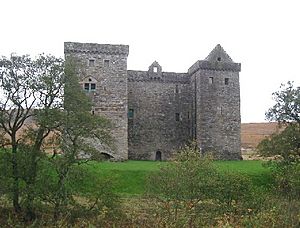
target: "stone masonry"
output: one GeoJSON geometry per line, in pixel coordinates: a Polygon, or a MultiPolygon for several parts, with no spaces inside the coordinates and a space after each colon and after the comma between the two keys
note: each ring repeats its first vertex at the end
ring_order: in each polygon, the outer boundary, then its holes
{"type": "Polygon", "coordinates": [[[202,153],[212,153],[216,159],[227,159],[232,160],[241,159],[240,144],[240,128],[241,124],[240,111],[240,97],[239,74],[242,65],[234,62],[219,44],[215,47],[205,60],[198,61],[191,66],[186,73],[163,72],[161,67],[156,61],[152,63],[147,71],[139,71],[127,70],[127,58],[129,51],[129,47],[125,45],[114,45],[65,42],[65,57],[75,59],[78,65],[78,74],[82,87],[92,99],[94,105],[92,111],[96,115],[103,115],[110,119],[113,124],[112,134],[115,139],[116,149],[112,151],[105,151],[98,142],[93,142],[100,152],[110,156],[117,160],[133,159],[138,160],[170,160],[181,147],[193,140],[196,141],[202,153]]]}

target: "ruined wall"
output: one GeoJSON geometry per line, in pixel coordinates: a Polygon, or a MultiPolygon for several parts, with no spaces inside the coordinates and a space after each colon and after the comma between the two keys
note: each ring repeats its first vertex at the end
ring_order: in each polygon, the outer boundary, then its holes
{"type": "Polygon", "coordinates": [[[129,159],[144,160],[159,160],[160,158],[157,152],[161,154],[161,159],[164,160],[170,159],[179,148],[185,144],[190,138],[190,124],[191,120],[190,105],[190,90],[189,75],[182,73],[172,73],[162,72],[159,63],[155,62],[150,66],[149,71],[128,71],[128,101],[129,117],[128,121],[129,125],[129,159]],[[153,70],[156,66],[157,70],[153,70]]]}
{"type": "Polygon", "coordinates": [[[115,140],[116,151],[105,151],[101,146],[99,142],[92,141],[96,148],[103,152],[110,154],[117,160],[126,160],[128,157],[128,141],[127,102],[127,58],[129,51],[129,47],[125,45],[92,44],[86,43],[79,43],[67,42],[64,44],[65,48],[65,59],[72,58],[77,62],[78,72],[81,84],[87,95],[90,96],[94,104],[92,111],[95,115],[102,115],[110,119],[114,126],[112,130],[112,134],[115,140]]]}
{"type": "Polygon", "coordinates": [[[211,151],[216,159],[225,159],[232,160],[241,158],[240,143],[240,127],[241,123],[240,110],[240,91],[239,78],[240,64],[234,63],[221,47],[222,46],[217,46],[208,57],[206,60],[197,62],[190,68],[189,72],[192,76],[193,87],[196,92],[193,97],[196,109],[192,109],[195,113],[196,135],[197,141],[199,146],[204,153],[211,151]]]}

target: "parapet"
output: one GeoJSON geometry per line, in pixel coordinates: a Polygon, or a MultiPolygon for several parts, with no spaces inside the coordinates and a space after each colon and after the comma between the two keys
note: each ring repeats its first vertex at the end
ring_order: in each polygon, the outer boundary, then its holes
{"type": "Polygon", "coordinates": [[[129,52],[129,46],[127,45],[115,45],[107,44],[87,43],[69,42],[65,42],[64,45],[64,52],[65,54],[70,53],[80,53],[99,54],[106,54],[119,55],[123,55],[128,56],[129,52]]]}
{"type": "Polygon", "coordinates": [[[200,69],[205,70],[210,70],[223,71],[227,71],[240,72],[241,70],[241,65],[240,63],[228,62],[213,62],[205,60],[200,60],[195,63],[189,68],[188,73],[191,75],[200,69]]]}

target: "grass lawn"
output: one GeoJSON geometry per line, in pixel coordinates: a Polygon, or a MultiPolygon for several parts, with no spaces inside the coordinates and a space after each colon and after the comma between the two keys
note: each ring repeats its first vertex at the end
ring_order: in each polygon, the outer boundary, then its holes
{"type": "MultiPolygon", "coordinates": [[[[141,161],[129,161],[125,162],[92,162],[86,166],[87,170],[92,173],[94,178],[108,177],[113,179],[116,185],[115,191],[120,194],[124,196],[140,195],[144,193],[147,176],[156,171],[162,166],[166,165],[169,162],[141,161]]],[[[216,168],[223,172],[238,172],[249,176],[255,185],[260,186],[267,186],[270,181],[270,173],[268,169],[262,166],[263,162],[261,161],[215,161],[216,168]]],[[[93,187],[93,180],[88,180],[87,186],[93,187]]]]}

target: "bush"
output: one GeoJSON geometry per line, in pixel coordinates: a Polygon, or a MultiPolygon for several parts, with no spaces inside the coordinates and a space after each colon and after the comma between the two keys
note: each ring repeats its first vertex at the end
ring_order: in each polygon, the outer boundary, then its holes
{"type": "Polygon", "coordinates": [[[11,162],[12,157],[10,151],[5,149],[0,149],[0,191],[0,196],[5,195],[10,196],[12,183],[13,179],[12,175],[11,162]]]}
{"type": "Polygon", "coordinates": [[[282,161],[270,161],[267,166],[271,169],[272,177],[273,175],[274,184],[273,189],[274,187],[274,193],[276,194],[292,200],[295,199],[300,199],[300,162],[298,161],[280,160],[282,161]]]}
{"type": "Polygon", "coordinates": [[[162,226],[166,225],[175,226],[197,226],[216,225],[219,219],[225,214],[233,216],[247,214],[250,206],[248,202],[251,201],[254,194],[251,194],[253,187],[251,181],[241,174],[225,173],[220,174],[214,166],[211,157],[201,156],[199,152],[193,148],[187,147],[179,153],[175,161],[163,167],[157,172],[151,175],[148,182],[148,190],[149,196],[152,200],[151,203],[157,205],[151,210],[155,210],[159,220],[162,226]]]}

